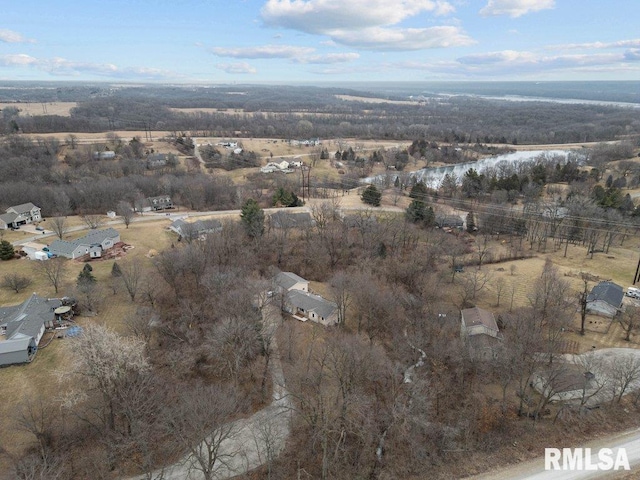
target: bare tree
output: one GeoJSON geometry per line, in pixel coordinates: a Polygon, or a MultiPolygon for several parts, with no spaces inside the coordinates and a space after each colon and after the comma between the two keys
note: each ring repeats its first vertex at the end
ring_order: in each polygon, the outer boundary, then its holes
{"type": "Polygon", "coordinates": [[[478,293],[482,291],[490,280],[491,276],[488,272],[481,268],[473,268],[460,275],[460,281],[462,288],[461,304],[463,308],[470,301],[476,300],[478,293]]]}
{"type": "Polygon", "coordinates": [[[127,229],[135,215],[135,213],[130,203],[125,200],[118,202],[116,209],[117,213],[122,219],[122,220],[125,225],[127,229]]]}
{"type": "Polygon", "coordinates": [[[82,215],[82,219],[85,223],[90,229],[96,229],[103,225],[104,223],[104,217],[101,215],[92,214],[82,215]]]}
{"type": "Polygon", "coordinates": [[[134,302],[139,289],[139,287],[143,273],[141,264],[136,258],[131,261],[120,264],[121,275],[121,279],[130,297],[132,302],[134,302]]]}
{"type": "Polygon", "coordinates": [[[73,407],[85,398],[87,394],[94,392],[98,394],[98,398],[91,401],[99,410],[98,421],[106,431],[114,431],[116,427],[118,398],[122,398],[122,392],[135,377],[148,373],[150,366],[145,354],[144,343],[141,339],[121,336],[104,326],[96,324],[89,324],[84,328],[83,335],[73,339],[68,350],[72,360],[72,366],[65,372],[64,376],[75,380],[75,387],[69,390],[66,397],[66,406],[73,407]]]}
{"type": "Polygon", "coordinates": [[[58,258],[54,258],[44,261],[37,262],[37,269],[49,282],[54,288],[56,294],[57,294],[65,275],[67,268],[67,264],[66,259],[59,257],[58,258]]]}
{"type": "Polygon", "coordinates": [[[29,286],[32,282],[31,278],[17,273],[11,273],[4,276],[2,282],[2,287],[7,289],[12,290],[17,293],[29,286]]]}
{"type": "Polygon", "coordinates": [[[588,288],[589,286],[588,281],[588,277],[585,273],[581,273],[581,278],[583,282],[583,287],[582,291],[578,295],[578,300],[580,308],[581,323],[581,327],[580,334],[584,336],[585,334],[585,327],[587,311],[588,288]]]}
{"type": "Polygon", "coordinates": [[[207,480],[213,480],[219,477],[221,471],[234,472],[234,457],[240,454],[241,442],[229,442],[237,432],[238,425],[230,420],[241,410],[242,402],[234,390],[211,386],[199,386],[192,390],[181,390],[175,402],[167,406],[165,414],[166,429],[177,450],[186,450],[189,454],[184,464],[191,477],[196,471],[207,480]]]}
{"type": "Polygon", "coordinates": [[[619,318],[620,323],[622,327],[625,332],[625,341],[630,341],[631,333],[640,328],[640,308],[631,305],[627,305],[625,309],[619,318]]]}
{"type": "Polygon", "coordinates": [[[61,241],[68,230],[66,217],[58,217],[54,217],[49,220],[49,225],[50,229],[51,229],[61,241]]]}
{"type": "Polygon", "coordinates": [[[629,389],[637,384],[640,379],[640,359],[632,354],[627,354],[621,358],[617,358],[609,364],[609,374],[611,378],[612,396],[612,402],[620,402],[623,396],[629,389]]]}
{"type": "Polygon", "coordinates": [[[497,301],[496,302],[496,307],[500,307],[500,302],[502,295],[505,290],[506,286],[506,283],[503,277],[501,277],[497,279],[495,284],[497,301]]]}
{"type": "Polygon", "coordinates": [[[347,310],[349,307],[351,302],[350,281],[349,277],[344,271],[337,272],[331,279],[330,282],[333,294],[333,298],[338,308],[338,325],[344,325],[345,323],[347,310]]]}

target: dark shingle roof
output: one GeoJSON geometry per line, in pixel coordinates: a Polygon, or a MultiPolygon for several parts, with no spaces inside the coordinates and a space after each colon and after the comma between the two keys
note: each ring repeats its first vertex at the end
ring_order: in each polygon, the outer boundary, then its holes
{"type": "Polygon", "coordinates": [[[26,203],[10,207],[12,210],[19,214],[26,213],[30,212],[33,208],[37,208],[36,207],[33,203],[29,202],[27,203],[26,203]]]}
{"type": "Polygon", "coordinates": [[[20,334],[30,337],[36,337],[40,331],[45,322],[54,318],[54,309],[62,305],[59,299],[45,299],[34,294],[19,306],[0,308],[0,322],[6,326],[6,338],[10,339],[20,334]]]}
{"type": "Polygon", "coordinates": [[[620,308],[624,297],[624,292],[622,287],[612,282],[607,281],[605,282],[601,282],[593,287],[587,298],[587,302],[592,302],[600,300],[616,308],[620,308]]]}
{"type": "Polygon", "coordinates": [[[272,214],[270,217],[271,224],[276,228],[301,228],[308,227],[313,225],[313,219],[308,212],[293,212],[279,211],[272,214]]]}
{"type": "Polygon", "coordinates": [[[299,290],[292,290],[287,293],[288,300],[290,304],[307,312],[311,311],[314,312],[319,316],[325,319],[329,318],[337,309],[337,305],[319,296],[315,295],[299,290]]]}
{"type": "Polygon", "coordinates": [[[280,272],[276,277],[276,284],[285,289],[288,289],[292,287],[297,283],[308,283],[307,280],[291,272],[280,272]]]}
{"type": "Polygon", "coordinates": [[[482,325],[491,330],[498,332],[498,327],[493,313],[478,307],[471,308],[462,310],[462,314],[463,320],[467,328],[468,327],[482,325]]]}

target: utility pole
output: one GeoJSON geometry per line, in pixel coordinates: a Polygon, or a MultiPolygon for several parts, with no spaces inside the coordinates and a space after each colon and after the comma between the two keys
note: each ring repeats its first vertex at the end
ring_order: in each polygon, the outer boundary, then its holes
{"type": "Polygon", "coordinates": [[[640,282],[640,258],[638,262],[638,263],[634,277],[633,281],[633,285],[635,285],[639,280],[640,282]]]}

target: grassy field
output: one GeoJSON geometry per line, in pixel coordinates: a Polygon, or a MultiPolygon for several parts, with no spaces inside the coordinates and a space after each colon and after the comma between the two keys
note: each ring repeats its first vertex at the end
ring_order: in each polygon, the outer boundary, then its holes
{"type": "Polygon", "coordinates": [[[51,115],[70,116],[70,110],[78,105],[76,102],[36,102],[32,103],[14,102],[7,102],[5,103],[0,103],[0,110],[7,108],[18,108],[21,116],[34,116],[51,115]]]}

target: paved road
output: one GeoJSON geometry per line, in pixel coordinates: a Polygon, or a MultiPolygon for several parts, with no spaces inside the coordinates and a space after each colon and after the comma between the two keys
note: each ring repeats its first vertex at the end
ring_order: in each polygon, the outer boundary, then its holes
{"type": "MultiPolygon", "coordinates": [[[[215,479],[225,479],[245,474],[275,458],[283,449],[290,432],[290,420],[292,409],[291,399],[287,391],[275,337],[272,341],[272,355],[270,365],[273,383],[273,396],[270,404],[247,418],[233,422],[230,437],[221,442],[219,454],[224,460],[224,464],[214,465],[215,479]]],[[[203,473],[197,469],[197,461],[189,454],[176,463],[153,472],[152,478],[166,480],[199,480],[204,479],[203,473]]],[[[282,319],[281,312],[276,305],[267,305],[263,310],[264,323],[273,333],[282,319]]],[[[129,480],[149,479],[149,476],[142,475],[129,480]]]]}
{"type": "MultiPolygon", "coordinates": [[[[640,428],[631,431],[592,441],[582,447],[591,447],[593,454],[591,463],[596,465],[599,461],[596,454],[600,448],[611,448],[616,452],[620,448],[624,448],[631,468],[631,472],[622,470],[616,471],[573,471],[565,470],[561,471],[545,470],[544,457],[480,475],[468,478],[467,480],[576,480],[599,479],[611,479],[622,478],[633,475],[627,478],[640,478],[640,428]]],[[[615,461],[617,452],[612,457],[615,461]]],[[[544,456],[544,451],[539,452],[544,456]]]]}

